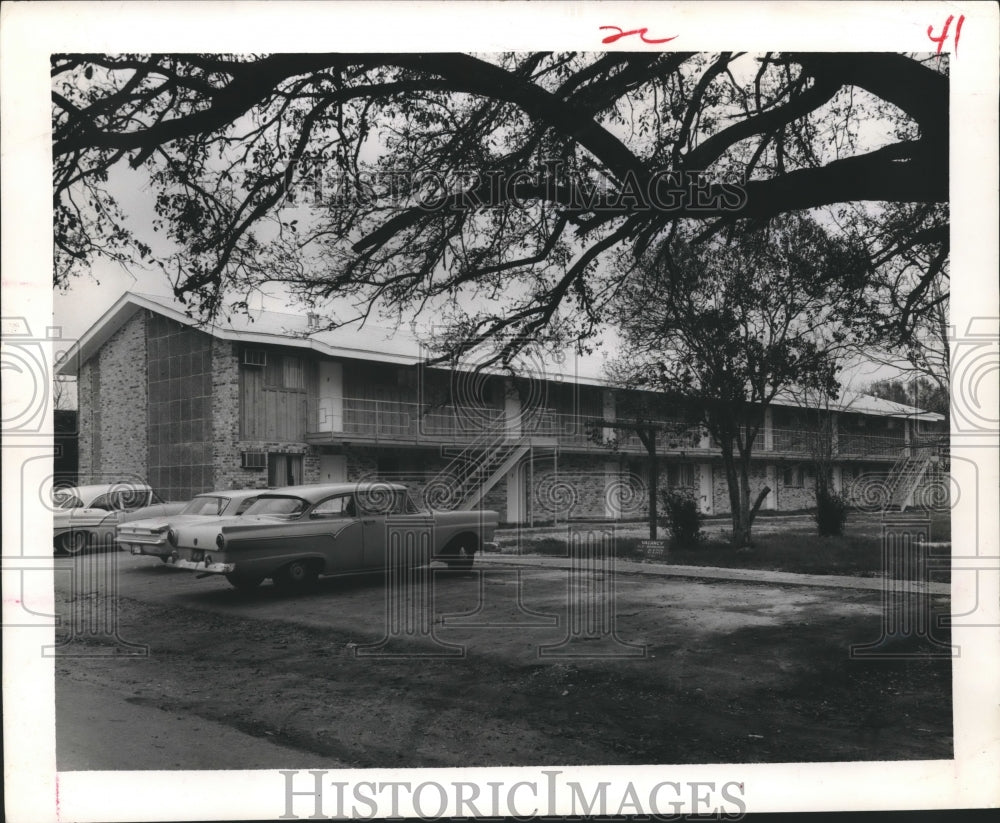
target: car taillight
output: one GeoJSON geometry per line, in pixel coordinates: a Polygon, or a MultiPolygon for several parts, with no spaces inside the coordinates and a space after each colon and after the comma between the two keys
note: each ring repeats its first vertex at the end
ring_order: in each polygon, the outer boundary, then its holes
{"type": "Polygon", "coordinates": [[[215,541],[218,548],[222,551],[225,547],[225,539],[223,534],[219,533],[217,536],[215,541]]]}
{"type": "Polygon", "coordinates": [[[168,532],[167,538],[170,545],[176,547],[178,544],[178,536],[175,530],[171,529],[168,532]]]}

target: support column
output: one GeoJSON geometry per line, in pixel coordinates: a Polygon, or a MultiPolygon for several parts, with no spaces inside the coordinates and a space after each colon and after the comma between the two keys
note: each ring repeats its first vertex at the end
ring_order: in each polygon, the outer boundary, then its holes
{"type": "Polygon", "coordinates": [[[713,470],[711,462],[698,464],[699,474],[699,505],[700,509],[703,514],[713,514],[714,510],[713,495],[713,470]]]}
{"type": "Polygon", "coordinates": [[[510,378],[504,378],[504,413],[505,431],[507,439],[519,439],[522,433],[522,411],[520,398],[514,381],[510,378]]]}
{"type": "MultiPolygon", "coordinates": [[[[603,392],[603,418],[607,421],[612,421],[616,420],[616,410],[614,393],[608,389],[603,392]]],[[[606,443],[614,437],[614,429],[606,426],[602,431],[603,438],[606,443]]]]}
{"type": "Polygon", "coordinates": [[[777,467],[773,464],[768,464],[765,469],[766,473],[766,484],[770,487],[771,491],[765,499],[762,507],[766,510],[777,510],[777,467]]]}
{"type": "Polygon", "coordinates": [[[525,465],[523,461],[516,464],[506,475],[507,491],[507,521],[511,523],[524,523],[526,519],[525,502],[525,483],[524,479],[525,465]]]}

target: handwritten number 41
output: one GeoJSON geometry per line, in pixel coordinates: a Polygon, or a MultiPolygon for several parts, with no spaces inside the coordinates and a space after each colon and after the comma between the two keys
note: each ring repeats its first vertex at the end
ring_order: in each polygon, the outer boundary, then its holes
{"type": "MultiPolygon", "coordinates": [[[[940,36],[934,36],[933,31],[933,25],[928,26],[927,31],[928,38],[933,42],[937,43],[937,54],[941,54],[942,48],[948,37],[951,24],[955,16],[949,15],[944,23],[940,36]]],[[[958,19],[955,30],[954,39],[954,48],[955,54],[957,57],[960,36],[965,17],[962,14],[958,19]]]]}

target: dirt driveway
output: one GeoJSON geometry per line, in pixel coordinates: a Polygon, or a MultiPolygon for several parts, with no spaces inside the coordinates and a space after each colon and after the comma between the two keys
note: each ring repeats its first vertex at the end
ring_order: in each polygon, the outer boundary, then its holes
{"type": "MultiPolygon", "coordinates": [[[[313,592],[291,597],[266,586],[251,594],[236,592],[222,579],[198,579],[150,560],[117,553],[57,560],[56,601],[66,625],[62,654],[56,659],[57,737],[60,723],[102,723],[101,717],[73,717],[71,690],[100,686],[134,705],[217,722],[311,756],[317,766],[398,767],[757,762],[951,758],[952,754],[951,669],[949,659],[851,660],[848,648],[880,638],[881,598],[879,592],[587,572],[488,565],[468,573],[436,572],[425,581],[390,590],[382,576],[323,580],[313,592]],[[128,643],[149,646],[141,657],[128,643]]],[[[101,768],[226,768],[200,760],[193,746],[190,762],[178,763],[150,749],[147,757],[101,768]]],[[[191,735],[191,724],[177,723],[178,735],[191,735]]]]}

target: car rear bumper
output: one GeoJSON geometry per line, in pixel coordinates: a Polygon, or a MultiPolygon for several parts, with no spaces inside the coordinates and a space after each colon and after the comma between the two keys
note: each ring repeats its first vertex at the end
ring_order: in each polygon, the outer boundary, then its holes
{"type": "Polygon", "coordinates": [[[235,568],[235,563],[207,563],[203,561],[193,561],[180,558],[168,557],[167,564],[175,567],[205,574],[228,574],[234,572],[235,568]]]}
{"type": "Polygon", "coordinates": [[[117,542],[121,550],[128,552],[134,555],[141,555],[163,557],[169,555],[171,550],[165,541],[155,542],[138,542],[134,539],[123,539],[119,538],[117,542]]]}

